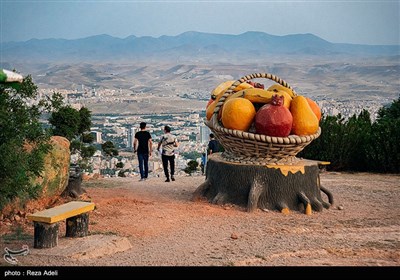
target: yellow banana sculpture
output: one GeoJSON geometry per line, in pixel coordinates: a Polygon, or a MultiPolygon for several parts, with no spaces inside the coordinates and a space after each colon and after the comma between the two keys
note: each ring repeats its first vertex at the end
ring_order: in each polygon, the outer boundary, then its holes
{"type": "Polygon", "coordinates": [[[241,97],[245,98],[254,103],[268,103],[271,101],[273,94],[276,94],[274,92],[265,90],[264,89],[254,88],[249,88],[251,89],[247,89],[239,91],[229,96],[228,99],[237,97],[241,97]]]}
{"type": "Polygon", "coordinates": [[[211,93],[211,97],[214,99],[222,92],[224,92],[235,82],[233,81],[227,81],[220,83],[218,86],[213,89],[211,93]]]}
{"type": "MultiPolygon", "coordinates": [[[[216,87],[211,93],[211,97],[214,99],[221,94],[225,93],[225,91],[236,81],[232,80],[227,81],[223,82],[216,87]]],[[[234,92],[250,88],[254,88],[254,87],[246,82],[244,82],[240,84],[234,89],[234,92]]]]}
{"type": "Polygon", "coordinates": [[[279,91],[283,91],[287,93],[288,93],[291,98],[295,97],[295,95],[292,90],[288,88],[283,86],[280,84],[273,84],[275,85],[271,85],[267,90],[278,92],[279,91]]]}
{"type": "Polygon", "coordinates": [[[238,91],[246,89],[254,88],[255,87],[246,82],[244,82],[240,84],[234,89],[235,92],[238,91]]]}
{"type": "Polygon", "coordinates": [[[249,89],[242,90],[235,93],[234,93],[227,98],[225,102],[233,98],[242,97],[246,99],[247,99],[253,103],[257,103],[266,104],[271,102],[272,98],[272,96],[276,94],[280,96],[284,96],[284,106],[289,109],[292,98],[290,96],[287,92],[281,91],[276,92],[262,89],[258,88],[247,88],[249,89]]]}

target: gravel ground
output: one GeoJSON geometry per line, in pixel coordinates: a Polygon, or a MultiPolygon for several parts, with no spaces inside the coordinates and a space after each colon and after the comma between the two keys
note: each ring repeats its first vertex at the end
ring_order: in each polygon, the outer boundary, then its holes
{"type": "MultiPolygon", "coordinates": [[[[297,212],[284,215],[279,212],[258,210],[250,214],[242,208],[234,205],[212,205],[205,201],[193,202],[190,199],[193,192],[204,180],[204,176],[180,177],[174,182],[166,183],[163,178],[151,178],[143,183],[134,178],[108,178],[85,181],[84,186],[90,197],[97,207],[90,215],[89,234],[102,236],[107,235],[128,239],[131,246],[122,251],[93,257],[77,258],[39,253],[38,249],[31,249],[29,255],[17,257],[20,265],[31,266],[243,266],[400,266],[400,176],[363,173],[343,173],[323,172],[321,176],[321,184],[330,190],[333,194],[335,201],[333,206],[320,212],[313,212],[310,216],[297,212]]],[[[32,247],[33,237],[15,241],[1,241],[0,248],[27,245],[32,247]]],[[[25,233],[33,236],[33,226],[29,223],[25,223],[25,233]]],[[[63,241],[63,230],[61,225],[59,240],[63,241]]],[[[9,234],[3,225],[2,235],[9,234]]],[[[71,241],[69,247],[77,244],[71,241]]],[[[1,259],[0,266],[5,264],[1,259]]]]}

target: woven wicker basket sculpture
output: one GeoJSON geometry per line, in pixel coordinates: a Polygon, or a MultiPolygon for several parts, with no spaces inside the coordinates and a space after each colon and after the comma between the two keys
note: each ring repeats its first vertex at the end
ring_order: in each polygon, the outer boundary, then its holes
{"type": "Polygon", "coordinates": [[[247,81],[258,78],[264,78],[272,80],[287,88],[291,89],[296,96],[295,91],[283,80],[274,75],[266,73],[257,73],[246,75],[235,82],[230,86],[220,99],[215,108],[212,116],[210,120],[204,122],[211,130],[219,142],[221,143],[225,150],[221,156],[226,160],[232,162],[238,162],[246,164],[255,164],[259,165],[268,164],[293,164],[299,160],[295,156],[315,139],[319,137],[321,133],[321,127],[315,134],[306,136],[290,135],[287,137],[274,137],[231,129],[224,128],[218,119],[218,113],[228,96],[233,94],[235,88],[240,84],[247,81]]]}

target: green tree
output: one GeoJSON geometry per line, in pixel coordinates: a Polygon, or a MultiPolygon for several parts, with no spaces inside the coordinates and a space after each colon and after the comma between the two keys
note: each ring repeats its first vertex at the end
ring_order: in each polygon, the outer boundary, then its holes
{"type": "Polygon", "coordinates": [[[37,86],[33,83],[30,75],[24,78],[24,81],[17,87],[12,87],[6,83],[0,83],[0,192],[0,210],[7,203],[18,197],[22,200],[35,197],[41,190],[39,185],[32,185],[33,179],[40,175],[43,170],[44,164],[44,158],[51,147],[49,143],[50,134],[44,129],[39,121],[41,114],[50,106],[44,99],[36,103],[38,93],[37,86]]]}
{"type": "Polygon", "coordinates": [[[115,146],[113,142],[109,141],[107,141],[101,145],[102,149],[105,154],[105,155],[110,157],[113,156],[117,156],[119,154],[118,151],[115,146]]]}
{"type": "Polygon", "coordinates": [[[93,156],[96,151],[96,150],[95,146],[89,145],[91,146],[82,146],[81,149],[81,155],[83,159],[87,159],[93,156]]]}
{"type": "MultiPolygon", "coordinates": [[[[321,119],[320,124],[322,131],[321,136],[315,140],[302,151],[297,156],[307,158],[331,162],[328,168],[333,169],[340,168],[340,151],[337,146],[342,144],[342,139],[344,118],[340,114],[336,116],[323,116],[321,119]]],[[[345,148],[341,148],[341,150],[345,150],[345,148]]]]}
{"type": "Polygon", "coordinates": [[[399,119],[400,117],[400,95],[398,99],[393,101],[391,105],[387,107],[383,107],[378,111],[378,115],[377,122],[384,120],[388,120],[399,119]]]}
{"type": "Polygon", "coordinates": [[[314,141],[298,154],[299,157],[328,161],[332,162],[326,169],[331,170],[356,171],[374,172],[400,173],[400,97],[389,106],[381,108],[378,113],[378,119],[372,124],[369,112],[364,109],[358,116],[354,115],[347,120],[340,116],[323,116],[320,123],[322,133],[320,137],[314,141]]]}
{"type": "MultiPolygon", "coordinates": [[[[81,135],[89,131],[90,131],[90,129],[92,124],[91,117],[91,112],[88,108],[84,107],[82,107],[79,111],[79,126],[78,133],[81,135]]],[[[94,140],[93,138],[92,142],[94,140]]]]}
{"type": "Polygon", "coordinates": [[[379,172],[400,173],[400,96],[397,100],[393,101],[391,105],[387,107],[382,107],[378,112],[378,117],[372,128],[372,136],[371,145],[373,150],[369,159],[374,166],[374,170],[379,172]]]}
{"type": "Polygon", "coordinates": [[[126,174],[125,173],[129,172],[129,169],[123,170],[121,169],[118,173],[118,177],[126,177],[126,174]]]}
{"type": "Polygon", "coordinates": [[[336,116],[323,116],[320,122],[322,133],[320,137],[315,140],[301,152],[298,156],[313,159],[327,161],[331,163],[326,169],[339,171],[343,170],[364,171],[368,170],[368,163],[365,158],[365,154],[368,149],[368,143],[370,138],[369,133],[371,130],[371,125],[370,114],[365,110],[358,116],[354,115],[346,120],[339,114],[336,116]]]}
{"type": "Polygon", "coordinates": [[[188,152],[184,152],[180,155],[183,155],[181,156],[187,159],[195,160],[200,157],[201,157],[201,153],[200,153],[196,151],[192,151],[188,152]]]}
{"type": "Polygon", "coordinates": [[[57,135],[62,136],[66,138],[71,141],[79,134],[80,122],[80,116],[78,111],[70,106],[63,106],[52,113],[49,119],[49,123],[53,126],[52,131],[53,135],[57,135]]]}
{"type": "Polygon", "coordinates": [[[53,135],[57,135],[65,137],[71,142],[70,149],[72,153],[78,153],[81,157],[79,164],[83,170],[88,168],[88,159],[93,156],[96,150],[91,144],[94,140],[94,136],[89,132],[92,124],[91,119],[91,111],[84,107],[79,110],[77,110],[68,105],[63,105],[63,99],[58,93],[54,93],[51,100],[55,109],[50,115],[49,122],[52,126],[52,131],[53,135]]]}
{"type": "Polygon", "coordinates": [[[101,145],[102,150],[105,155],[107,160],[111,160],[109,159],[113,156],[118,156],[118,151],[115,146],[113,142],[109,141],[107,141],[101,145]]]}
{"type": "Polygon", "coordinates": [[[370,163],[367,155],[371,153],[371,140],[372,124],[370,114],[367,110],[363,110],[358,116],[355,115],[351,118],[349,120],[347,124],[348,128],[346,129],[351,132],[352,138],[348,140],[352,146],[351,153],[348,154],[348,169],[355,171],[370,171],[370,163]]]}
{"type": "Polygon", "coordinates": [[[197,170],[198,164],[198,162],[194,160],[190,160],[187,165],[187,166],[184,170],[184,172],[190,175],[197,170]]]}

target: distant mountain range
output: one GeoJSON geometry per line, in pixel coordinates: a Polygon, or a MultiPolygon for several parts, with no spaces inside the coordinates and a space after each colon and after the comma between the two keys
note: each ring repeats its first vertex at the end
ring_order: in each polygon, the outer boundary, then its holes
{"type": "Polygon", "coordinates": [[[176,36],[162,36],[157,38],[146,36],[142,37],[130,36],[123,39],[105,35],[99,35],[76,40],[56,39],[33,39],[23,42],[11,42],[1,43],[0,48],[3,63],[15,61],[38,62],[74,62],[85,61],[90,62],[153,61],[211,61],[220,62],[239,61],[245,59],[267,59],[272,56],[282,55],[309,56],[332,56],[339,55],[360,56],[400,56],[400,45],[368,45],[331,43],[312,34],[300,34],[281,36],[276,36],[261,32],[248,32],[237,35],[218,34],[195,32],[186,32],[176,36]]]}

